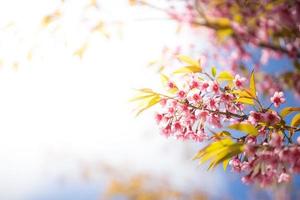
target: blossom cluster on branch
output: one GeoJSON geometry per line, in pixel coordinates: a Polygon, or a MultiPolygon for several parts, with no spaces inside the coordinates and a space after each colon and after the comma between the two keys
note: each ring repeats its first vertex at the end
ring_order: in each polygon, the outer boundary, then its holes
{"type": "Polygon", "coordinates": [[[208,40],[211,53],[205,53],[208,59],[213,59],[235,71],[243,72],[244,66],[250,64],[256,67],[256,74],[260,73],[260,81],[258,87],[268,96],[277,89],[281,89],[281,85],[292,90],[297,97],[300,97],[300,85],[298,80],[300,76],[300,66],[299,62],[300,54],[300,2],[295,0],[270,0],[256,1],[252,0],[248,1],[230,0],[195,0],[173,1],[166,1],[168,6],[163,7],[158,6],[150,0],[136,0],[135,2],[161,11],[167,14],[167,16],[177,22],[179,26],[188,25],[192,29],[191,33],[203,38],[203,33],[196,31],[201,29],[207,32],[209,36],[208,40]],[[285,58],[291,63],[283,64],[278,64],[280,68],[293,65],[289,70],[270,75],[260,70],[260,66],[267,65],[270,60],[285,58]],[[279,84],[275,80],[280,80],[279,84]]]}
{"type": "Polygon", "coordinates": [[[279,107],[286,101],[283,92],[277,91],[270,97],[268,105],[264,105],[257,94],[255,80],[255,75],[252,71],[249,79],[226,71],[217,72],[216,68],[212,67],[210,72],[203,70],[198,61],[192,59],[186,56],[178,56],[179,60],[187,65],[175,71],[170,76],[160,75],[167,92],[159,93],[147,88],[139,90],[139,95],[131,100],[140,102],[138,114],[156,104],[160,105],[155,117],[157,123],[162,134],[167,137],[175,137],[182,140],[193,140],[197,142],[208,142],[207,146],[200,150],[194,157],[202,163],[210,161],[209,170],[222,162],[225,170],[229,163],[233,170],[243,174],[242,181],[246,183],[258,183],[263,187],[278,183],[289,182],[293,174],[300,172],[300,137],[295,134],[300,131],[300,107],[284,107],[279,114],[271,107],[279,107]],[[289,124],[286,119],[286,115],[295,114],[289,124]]]}

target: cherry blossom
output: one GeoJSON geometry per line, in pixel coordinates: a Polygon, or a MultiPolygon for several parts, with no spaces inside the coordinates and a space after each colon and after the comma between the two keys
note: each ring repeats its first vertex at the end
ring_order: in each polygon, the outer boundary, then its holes
{"type": "Polygon", "coordinates": [[[275,92],[273,96],[273,97],[270,98],[271,102],[275,104],[274,105],[275,107],[279,107],[279,105],[285,102],[285,100],[283,92],[275,92]]]}
{"type": "MultiPolygon", "coordinates": [[[[292,136],[300,131],[297,114],[289,126],[284,116],[292,112],[299,111],[299,108],[288,108],[285,114],[281,114],[271,108],[273,104],[275,108],[286,101],[283,92],[276,92],[271,98],[272,104],[268,107],[264,107],[257,94],[255,87],[255,77],[253,72],[248,80],[237,74],[233,76],[228,72],[222,72],[228,76],[225,81],[217,76],[213,76],[206,72],[202,72],[200,68],[195,68],[196,72],[190,72],[192,75],[185,74],[175,85],[187,86],[183,90],[179,90],[175,93],[165,94],[157,93],[146,88],[146,92],[152,93],[155,99],[159,97],[157,103],[160,102],[160,107],[155,117],[155,119],[162,134],[167,137],[174,137],[181,140],[191,140],[198,143],[203,142],[209,143],[208,148],[212,145],[220,145],[219,148],[211,148],[221,152],[215,154],[216,158],[210,157],[210,159],[218,159],[211,164],[219,163],[218,156],[228,156],[228,162],[234,172],[243,174],[242,182],[249,184],[256,183],[263,187],[267,187],[274,184],[282,184],[292,181],[293,174],[300,173],[300,136],[293,138],[292,136]],[[236,130],[245,134],[243,135],[235,135],[229,130],[236,130]],[[220,150],[230,148],[223,151],[220,150]]],[[[205,154],[200,153],[198,159],[202,159],[205,154]]],[[[212,156],[214,152],[208,152],[206,156],[212,156]]],[[[204,161],[209,160],[205,156],[204,161]]],[[[205,151],[205,148],[199,152],[205,151]]],[[[192,61],[187,62],[197,63],[192,61]]]]}

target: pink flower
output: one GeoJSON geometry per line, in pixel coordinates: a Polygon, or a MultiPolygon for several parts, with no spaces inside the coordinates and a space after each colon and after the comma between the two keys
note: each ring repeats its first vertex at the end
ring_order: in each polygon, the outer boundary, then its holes
{"type": "Polygon", "coordinates": [[[201,91],[207,91],[207,90],[209,86],[209,85],[208,81],[203,81],[201,85],[201,89],[200,87],[201,91]]]}
{"type": "Polygon", "coordinates": [[[172,126],[168,125],[164,128],[163,127],[161,134],[162,132],[162,135],[166,136],[164,137],[168,137],[172,134],[171,130],[171,127],[172,126]]]}
{"type": "Polygon", "coordinates": [[[202,99],[200,95],[198,94],[194,94],[192,98],[196,103],[199,103],[201,100],[202,99]]]}
{"type": "Polygon", "coordinates": [[[164,99],[161,99],[160,103],[163,108],[167,103],[167,99],[163,98],[164,99]]]}
{"type": "Polygon", "coordinates": [[[155,115],[156,122],[159,124],[163,118],[163,115],[162,115],[158,113],[155,115]]]}
{"type": "Polygon", "coordinates": [[[199,134],[194,133],[191,135],[190,136],[191,139],[197,142],[201,142],[207,139],[208,137],[204,132],[199,134]]]}
{"type": "Polygon", "coordinates": [[[262,114],[258,112],[250,111],[250,116],[249,114],[248,120],[251,124],[255,125],[256,123],[261,121],[263,120],[263,116],[262,114]]]}
{"type": "Polygon", "coordinates": [[[278,179],[278,183],[284,182],[287,183],[291,181],[291,178],[289,174],[285,173],[281,173],[278,179]]]}
{"type": "Polygon", "coordinates": [[[187,99],[188,99],[188,101],[192,103],[197,104],[201,102],[202,98],[199,94],[199,93],[194,92],[190,92],[187,99]]]}
{"type": "Polygon", "coordinates": [[[233,158],[235,159],[230,160],[229,164],[232,166],[232,170],[236,172],[240,172],[241,170],[241,161],[237,158],[233,158]]]}
{"type": "Polygon", "coordinates": [[[181,89],[178,93],[178,98],[180,99],[184,99],[186,95],[186,93],[182,90],[181,89]]]}
{"type": "Polygon", "coordinates": [[[190,84],[190,89],[200,88],[198,87],[200,87],[200,83],[198,81],[194,80],[192,80],[190,84]]]}
{"type": "Polygon", "coordinates": [[[221,120],[219,115],[213,114],[212,114],[210,118],[210,122],[212,126],[219,128],[223,127],[222,126],[220,120],[221,120]]]}
{"type": "Polygon", "coordinates": [[[209,91],[214,93],[217,94],[219,93],[219,84],[216,82],[211,82],[211,84],[210,84],[208,89],[209,91]]]}
{"type": "Polygon", "coordinates": [[[300,136],[298,136],[297,139],[297,143],[300,144],[300,136]]]}
{"type": "Polygon", "coordinates": [[[198,113],[197,113],[197,117],[201,120],[203,121],[201,122],[205,122],[209,113],[208,111],[202,110],[197,112],[200,112],[198,113]]]}
{"type": "Polygon", "coordinates": [[[208,104],[209,108],[213,110],[217,109],[219,102],[216,98],[212,98],[208,100],[208,104]]]}
{"type": "Polygon", "coordinates": [[[253,183],[253,181],[250,175],[246,175],[248,176],[241,177],[243,178],[241,179],[244,184],[249,184],[253,183]]]}
{"type": "Polygon", "coordinates": [[[272,111],[270,112],[268,112],[264,113],[264,121],[269,124],[272,125],[279,123],[281,120],[281,119],[276,112],[272,111]]]}
{"type": "Polygon", "coordinates": [[[235,77],[235,79],[233,81],[236,87],[239,88],[243,87],[243,85],[246,80],[246,78],[244,77],[239,77],[241,76],[237,74],[235,77]]]}
{"type": "Polygon", "coordinates": [[[283,92],[275,92],[273,96],[273,97],[270,98],[271,102],[275,104],[274,105],[275,107],[279,107],[279,105],[285,102],[285,100],[283,92]]]}
{"type": "Polygon", "coordinates": [[[274,133],[274,131],[271,135],[270,145],[274,147],[279,147],[281,146],[283,141],[283,137],[280,135],[278,134],[280,133],[274,133]]]}
{"type": "Polygon", "coordinates": [[[175,82],[169,81],[167,84],[170,90],[171,89],[176,88],[176,85],[173,83],[175,82]]]}

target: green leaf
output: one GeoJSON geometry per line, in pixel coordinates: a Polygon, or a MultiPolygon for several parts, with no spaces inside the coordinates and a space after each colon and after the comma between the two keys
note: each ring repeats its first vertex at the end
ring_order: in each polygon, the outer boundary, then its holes
{"type": "Polygon", "coordinates": [[[294,127],[298,127],[300,124],[300,113],[299,113],[295,115],[291,121],[291,126],[294,127]]]}
{"type": "Polygon", "coordinates": [[[258,135],[258,131],[252,124],[244,123],[238,123],[228,126],[229,129],[232,129],[240,131],[245,133],[249,135],[257,136],[258,135]]]}
{"type": "Polygon", "coordinates": [[[287,108],[283,108],[280,113],[281,117],[284,118],[288,115],[292,113],[292,112],[299,111],[300,111],[300,107],[285,107],[287,108]]]}
{"type": "Polygon", "coordinates": [[[233,81],[234,77],[233,76],[230,72],[226,71],[222,71],[222,73],[221,71],[217,78],[217,80],[226,81],[233,81]]]}
{"type": "Polygon", "coordinates": [[[211,72],[213,77],[217,76],[216,75],[216,67],[212,67],[211,72]]]}

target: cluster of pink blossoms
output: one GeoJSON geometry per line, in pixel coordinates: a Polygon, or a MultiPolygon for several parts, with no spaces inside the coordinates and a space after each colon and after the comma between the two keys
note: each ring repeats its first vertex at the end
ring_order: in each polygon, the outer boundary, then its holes
{"type": "Polygon", "coordinates": [[[286,131],[299,131],[299,128],[287,126],[281,116],[275,111],[270,109],[273,104],[276,108],[286,101],[282,92],[276,92],[270,99],[270,105],[265,109],[256,96],[253,100],[256,104],[251,105],[252,109],[246,109],[245,103],[238,101],[239,95],[234,91],[243,91],[246,87],[246,78],[237,75],[232,79],[231,84],[226,84],[213,76],[206,73],[186,75],[181,88],[172,81],[167,82],[167,86],[169,90],[177,91],[173,96],[161,95],[160,105],[162,107],[155,117],[163,135],[167,137],[174,136],[179,139],[186,140],[193,140],[197,142],[218,140],[214,134],[221,129],[225,129],[230,125],[238,123],[241,124],[250,124],[257,130],[258,134],[248,134],[241,137],[227,136],[244,146],[243,151],[231,158],[230,163],[234,172],[242,172],[245,176],[241,179],[245,183],[258,183],[262,186],[267,186],[275,183],[290,182],[292,173],[300,173],[300,137],[296,143],[292,143],[292,135],[287,135],[286,131]]]}
{"type": "MultiPolygon", "coordinates": [[[[299,37],[300,21],[300,2],[295,0],[275,1],[268,0],[260,1],[249,1],[241,3],[239,0],[198,0],[170,1],[166,0],[166,7],[160,7],[157,5],[153,5],[148,1],[137,1],[144,5],[164,11],[169,17],[177,22],[179,26],[186,27],[190,26],[193,34],[202,37],[203,33],[209,36],[206,45],[209,48],[199,53],[206,54],[207,58],[216,60],[224,66],[228,66],[233,72],[242,69],[244,65],[251,63],[257,70],[261,66],[268,64],[270,60],[286,57],[292,62],[295,68],[288,73],[281,73],[275,76],[260,71],[262,77],[259,83],[261,90],[268,95],[276,90],[281,90],[282,85],[286,88],[292,89],[294,94],[298,97],[300,96],[300,87],[299,80],[300,74],[298,70],[299,66],[300,50],[300,41],[299,37]],[[257,60],[257,52],[261,50],[260,56],[257,60]],[[256,14],[259,13],[259,18],[256,14]],[[278,80],[275,83],[274,79],[278,80]]],[[[280,63],[277,67],[283,67],[280,63]]]]}
{"type": "Polygon", "coordinates": [[[300,173],[300,143],[296,144],[285,145],[283,136],[275,132],[271,133],[271,137],[270,141],[266,141],[266,133],[264,133],[257,138],[253,138],[249,137],[245,140],[247,141],[244,154],[239,157],[238,156],[231,160],[230,164],[234,172],[241,172],[246,174],[242,179],[243,182],[247,184],[252,183],[259,183],[261,187],[268,186],[275,183],[279,183],[290,182],[292,177],[290,176],[294,173],[300,173]]]}
{"type": "MultiPolygon", "coordinates": [[[[177,95],[173,98],[165,98],[161,100],[162,111],[156,114],[156,119],[164,135],[168,137],[174,135],[180,139],[192,139],[199,142],[209,138],[205,130],[205,124],[210,124],[210,126],[221,129],[223,121],[230,120],[228,113],[234,114],[240,112],[243,107],[241,103],[232,103],[235,97],[224,89],[220,85],[217,81],[209,80],[211,81],[204,80],[200,80],[199,77],[191,76],[184,88],[185,89],[178,90],[177,95]]],[[[241,88],[246,79],[237,75],[234,81],[236,88],[241,88]]],[[[173,89],[178,87],[171,80],[168,84],[169,89],[173,89]]]]}

